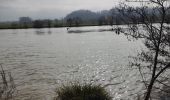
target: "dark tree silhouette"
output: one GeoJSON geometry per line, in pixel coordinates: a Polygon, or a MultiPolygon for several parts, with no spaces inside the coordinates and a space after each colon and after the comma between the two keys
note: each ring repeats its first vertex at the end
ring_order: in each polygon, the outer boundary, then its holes
{"type": "Polygon", "coordinates": [[[16,29],[19,25],[15,22],[13,22],[12,24],[11,22],[11,27],[12,29],[16,29]]]}
{"type": "Polygon", "coordinates": [[[114,25],[113,24],[114,19],[113,16],[108,16],[108,21],[110,26],[114,25]]]}
{"type": "Polygon", "coordinates": [[[72,27],[73,23],[73,19],[71,18],[69,18],[69,20],[68,18],[66,22],[69,27],[72,27]]]}
{"type": "MultiPolygon", "coordinates": [[[[161,84],[161,85],[165,85],[162,80],[163,79],[161,76],[169,67],[170,69],[170,29],[168,25],[166,23],[167,14],[169,11],[169,4],[168,0],[148,0],[142,1],[144,0],[138,0],[141,5],[141,6],[135,8],[125,4],[121,5],[121,9],[119,9],[119,11],[123,17],[122,18],[123,22],[127,24],[127,28],[122,28],[120,31],[129,37],[131,37],[137,39],[142,38],[144,43],[147,48],[148,49],[144,50],[140,53],[139,53],[137,57],[132,57],[135,59],[134,60],[131,64],[131,66],[136,66],[138,67],[144,83],[146,87],[146,93],[144,99],[145,100],[149,100],[150,96],[151,98],[152,89],[155,87],[159,90],[161,88],[154,86],[155,82],[157,82],[161,84]],[[149,67],[149,71],[146,77],[151,77],[147,81],[144,76],[147,74],[143,73],[142,69],[148,69],[149,67]]],[[[139,2],[137,1],[135,0],[135,2],[139,2]]]]}
{"type": "Polygon", "coordinates": [[[36,28],[43,28],[44,24],[43,21],[39,20],[35,20],[33,23],[33,27],[36,28]]]}
{"type": "Polygon", "coordinates": [[[49,28],[53,27],[52,26],[52,20],[47,20],[48,29],[49,28]]]}
{"type": "Polygon", "coordinates": [[[81,18],[77,17],[76,17],[73,19],[76,27],[78,27],[79,26],[81,22],[81,18]]]}
{"type": "Polygon", "coordinates": [[[107,22],[105,18],[105,16],[102,16],[98,18],[98,25],[103,25],[107,24],[107,22]]]}

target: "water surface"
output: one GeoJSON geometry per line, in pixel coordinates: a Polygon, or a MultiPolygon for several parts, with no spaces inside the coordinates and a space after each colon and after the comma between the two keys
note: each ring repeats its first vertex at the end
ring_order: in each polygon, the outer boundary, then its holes
{"type": "MultiPolygon", "coordinates": [[[[117,35],[113,32],[109,31],[97,32],[98,31],[91,32],[71,34],[67,33],[66,28],[54,28],[50,29],[29,29],[7,30],[0,30],[0,63],[2,63],[5,69],[11,72],[14,78],[17,85],[18,94],[17,99],[22,100],[51,100],[54,95],[55,88],[67,83],[75,81],[79,81],[81,83],[85,82],[88,83],[101,84],[107,88],[112,94],[114,100],[127,99],[131,99],[141,90],[143,86],[140,82],[140,77],[138,75],[137,69],[133,69],[128,67],[129,58],[127,57],[130,55],[135,55],[137,51],[141,45],[138,41],[135,42],[126,40],[128,39],[123,34],[117,35]]],[[[95,27],[82,27],[78,28],[79,30],[107,28],[109,26],[101,27],[93,26],[95,27]]]]}

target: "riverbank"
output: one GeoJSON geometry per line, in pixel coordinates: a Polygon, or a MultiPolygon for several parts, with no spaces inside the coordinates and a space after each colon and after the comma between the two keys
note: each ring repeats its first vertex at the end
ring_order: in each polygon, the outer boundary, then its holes
{"type": "Polygon", "coordinates": [[[104,26],[108,25],[109,26],[113,26],[117,24],[109,25],[111,24],[107,24],[99,25],[97,24],[81,24],[77,26],[73,25],[74,26],[62,25],[55,26],[47,27],[49,26],[37,27],[33,27],[33,25],[28,26],[26,27],[18,25],[13,26],[9,25],[6,25],[0,24],[0,30],[5,29],[30,29],[35,28],[39,29],[44,28],[56,28],[69,27],[81,27],[94,26],[104,26]]]}

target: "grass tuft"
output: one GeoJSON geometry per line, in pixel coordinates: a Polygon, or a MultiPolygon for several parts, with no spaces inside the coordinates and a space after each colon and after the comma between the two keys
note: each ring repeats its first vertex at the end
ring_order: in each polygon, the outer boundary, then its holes
{"type": "Polygon", "coordinates": [[[109,94],[104,88],[99,85],[95,85],[87,84],[83,85],[77,84],[70,84],[72,85],[63,86],[56,90],[57,97],[53,100],[111,100],[111,98],[109,94]]]}

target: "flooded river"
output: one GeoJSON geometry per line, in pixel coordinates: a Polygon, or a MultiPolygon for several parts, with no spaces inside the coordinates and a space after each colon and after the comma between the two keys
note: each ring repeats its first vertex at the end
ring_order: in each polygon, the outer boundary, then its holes
{"type": "MultiPolygon", "coordinates": [[[[137,69],[131,68],[127,66],[130,60],[127,56],[135,55],[141,46],[141,43],[138,41],[128,41],[126,37],[123,34],[117,35],[114,32],[110,31],[97,32],[97,31],[81,33],[67,33],[66,28],[53,28],[49,29],[29,29],[7,30],[0,30],[0,62],[3,66],[5,70],[10,71],[12,75],[17,86],[17,100],[51,100],[55,93],[54,94],[55,89],[63,84],[66,84],[70,82],[90,83],[97,84],[101,84],[107,88],[112,94],[113,100],[128,99],[132,99],[143,88],[143,84],[140,82],[141,78],[138,74],[137,69]]],[[[103,27],[92,26],[94,27],[79,27],[78,30],[85,29],[99,29],[103,27]]]]}

